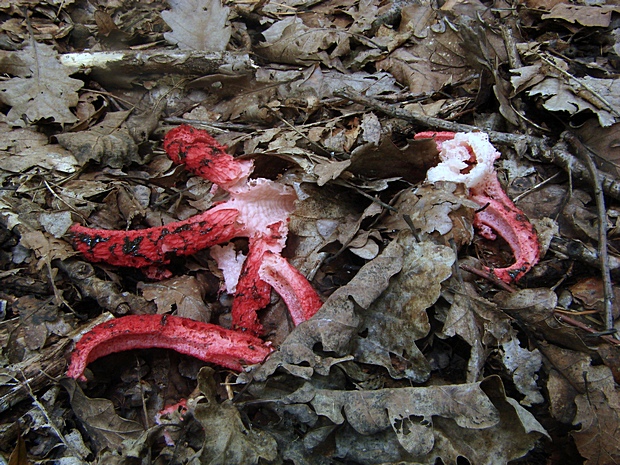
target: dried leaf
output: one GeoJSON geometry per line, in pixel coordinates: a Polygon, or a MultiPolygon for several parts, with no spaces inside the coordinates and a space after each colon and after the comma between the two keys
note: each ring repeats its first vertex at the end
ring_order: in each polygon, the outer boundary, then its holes
{"type": "Polygon", "coordinates": [[[292,213],[289,228],[294,235],[300,239],[295,249],[295,257],[291,260],[295,267],[300,270],[303,274],[312,278],[327,254],[322,250],[326,244],[336,239],[340,226],[348,222],[355,221],[358,204],[345,196],[339,195],[339,191],[328,185],[320,189],[312,184],[305,184],[302,190],[307,197],[297,202],[295,211],[292,213]],[[335,197],[339,200],[334,202],[335,197]]]}
{"type": "Polygon", "coordinates": [[[332,55],[328,54],[327,50],[331,47],[338,44],[341,46],[335,54],[338,55],[344,43],[348,42],[350,36],[347,31],[328,28],[313,28],[306,26],[298,16],[291,16],[283,20],[276,22],[262,33],[266,40],[255,51],[270,61],[301,65],[307,65],[322,61],[330,65],[332,55]]]}
{"type": "Polygon", "coordinates": [[[39,217],[39,221],[45,230],[47,232],[57,238],[63,237],[74,222],[71,216],[71,213],[67,211],[61,212],[55,211],[57,212],[42,213],[39,217]]]}
{"type": "Polygon", "coordinates": [[[231,36],[231,28],[227,25],[230,8],[222,4],[222,0],[167,0],[172,10],[166,10],[161,13],[163,20],[172,28],[172,32],[163,33],[166,40],[177,45],[181,49],[198,50],[210,52],[224,52],[231,36]]]}
{"type": "Polygon", "coordinates": [[[585,464],[601,464],[618,462],[620,458],[620,405],[620,396],[615,388],[611,391],[596,390],[585,395],[581,395],[576,397],[577,412],[573,424],[580,425],[580,429],[572,434],[573,438],[581,456],[585,458],[585,464]]]}
{"type": "Polygon", "coordinates": [[[104,164],[113,168],[119,168],[132,163],[141,163],[142,160],[138,152],[138,147],[127,128],[121,126],[130,113],[129,111],[121,111],[108,113],[102,122],[85,131],[59,134],[55,137],[61,145],[72,152],[82,166],[91,160],[104,164]]]}
{"type": "Polygon", "coordinates": [[[342,424],[345,420],[358,432],[365,435],[373,434],[391,427],[396,434],[401,445],[407,452],[416,456],[428,455],[435,445],[433,428],[429,428],[433,423],[435,417],[451,418],[460,428],[478,430],[496,425],[500,421],[498,412],[480,387],[480,383],[443,386],[383,389],[373,391],[338,391],[317,389],[310,403],[318,415],[324,416],[337,424],[342,424]]]}
{"type": "Polygon", "coordinates": [[[137,439],[144,429],[138,423],[124,419],[117,415],[113,404],[110,400],[97,398],[90,398],[85,395],[74,379],[63,378],[60,382],[69,394],[72,408],[74,413],[84,429],[86,430],[91,442],[96,450],[107,448],[118,449],[125,439],[137,439]]]}
{"type": "Polygon", "coordinates": [[[542,15],[541,19],[562,19],[570,23],[578,23],[584,26],[591,27],[609,27],[611,20],[612,12],[617,12],[620,10],[618,6],[608,5],[593,6],[581,5],[576,5],[565,3],[560,3],[552,7],[550,12],[542,15]]]}
{"type": "Polygon", "coordinates": [[[71,332],[72,328],[68,321],[64,318],[58,306],[54,304],[54,296],[42,301],[32,296],[25,296],[17,299],[13,304],[15,309],[19,314],[19,318],[24,332],[24,337],[27,347],[31,350],[39,350],[45,345],[50,334],[55,334],[61,336],[65,336],[71,332]]]}
{"type": "Polygon", "coordinates": [[[592,152],[596,157],[595,159],[598,167],[616,178],[620,178],[620,148],[618,141],[620,138],[620,124],[615,124],[608,127],[601,127],[595,119],[590,119],[579,128],[576,131],[580,139],[592,152]]]}
{"type": "Polygon", "coordinates": [[[438,233],[447,240],[453,237],[457,245],[469,244],[473,238],[473,214],[478,205],[467,199],[463,186],[449,181],[423,185],[413,190],[405,190],[399,197],[394,206],[398,213],[393,213],[382,222],[383,227],[396,230],[409,229],[409,224],[402,218],[407,214],[417,232],[422,234],[425,239],[429,234],[436,238],[438,233]]]}
{"type": "Polygon", "coordinates": [[[11,58],[19,62],[20,66],[15,68],[16,77],[0,83],[0,100],[6,104],[12,107],[7,116],[7,122],[15,126],[23,127],[41,120],[50,119],[57,123],[72,123],[77,121],[77,117],[70,111],[70,107],[75,107],[79,101],[77,92],[83,85],[82,81],[69,77],[71,73],[69,69],[60,64],[57,53],[52,47],[45,44],[36,43],[25,47],[22,51],[12,53],[11,58]]]}
{"type": "Polygon", "coordinates": [[[204,397],[195,407],[194,415],[204,428],[205,440],[199,453],[199,464],[204,465],[244,465],[258,462],[262,459],[268,461],[274,461],[278,454],[275,440],[267,433],[256,428],[252,429],[246,428],[240,414],[235,405],[229,399],[218,405],[216,398],[216,385],[213,378],[214,370],[209,367],[205,367],[200,370],[198,377],[198,386],[204,397]]]}
{"type": "Polygon", "coordinates": [[[412,183],[420,182],[425,178],[427,170],[436,165],[439,161],[436,145],[431,139],[416,141],[409,141],[405,147],[397,147],[392,140],[390,134],[383,134],[379,145],[372,143],[365,144],[353,150],[351,157],[351,165],[348,169],[351,173],[369,178],[376,178],[380,179],[398,177],[412,183]]]}
{"type": "Polygon", "coordinates": [[[76,172],[77,162],[72,154],[57,144],[49,144],[47,135],[28,129],[18,129],[10,130],[8,125],[2,125],[0,133],[0,169],[15,173],[21,173],[33,167],[37,167],[69,173],[76,172]]]}
{"type": "Polygon", "coordinates": [[[19,434],[16,445],[11,453],[9,458],[8,465],[29,465],[30,463],[27,452],[26,444],[21,434],[19,434]]]}
{"type": "Polygon", "coordinates": [[[605,127],[610,126],[620,119],[618,111],[620,107],[620,82],[616,79],[601,79],[588,76],[569,79],[563,76],[553,77],[557,72],[549,71],[546,79],[530,88],[527,94],[531,96],[541,96],[544,107],[551,111],[565,111],[572,115],[589,109],[597,115],[601,126],[605,127]]]}
{"type": "Polygon", "coordinates": [[[513,335],[510,319],[496,309],[494,304],[479,296],[474,287],[469,283],[462,283],[453,278],[442,295],[451,305],[446,315],[441,317],[444,321],[444,325],[439,335],[443,337],[449,337],[460,336],[471,348],[468,363],[466,379],[471,382],[480,379],[484,365],[491,351],[495,350],[498,343],[505,341],[513,335]]]}
{"type": "Polygon", "coordinates": [[[502,344],[502,361],[504,365],[510,373],[517,388],[525,397],[520,403],[529,407],[533,404],[542,403],[544,400],[536,381],[538,378],[537,373],[540,369],[542,365],[542,358],[540,353],[537,349],[530,351],[520,346],[519,342],[516,338],[512,338],[511,340],[502,344]]]}
{"type": "Polygon", "coordinates": [[[363,362],[384,366],[394,378],[407,378],[419,383],[426,381],[430,374],[430,365],[414,342],[424,337],[430,332],[430,324],[426,311],[440,297],[441,283],[451,275],[455,257],[451,248],[435,244],[429,241],[417,242],[410,231],[402,231],[399,235],[397,241],[403,251],[403,262],[402,269],[398,275],[390,280],[388,288],[366,310],[362,310],[363,319],[362,330],[368,332],[365,336],[357,339],[357,359],[363,362]],[[393,357],[399,361],[394,362],[393,357]]]}
{"type": "Polygon", "coordinates": [[[154,301],[157,306],[157,313],[161,314],[176,310],[176,315],[195,320],[205,322],[209,322],[211,317],[211,309],[203,302],[204,290],[196,278],[192,276],[180,276],[174,278],[151,283],[139,283],[138,287],[141,291],[144,298],[149,301],[154,301]]]}
{"type": "Polygon", "coordinates": [[[314,173],[317,177],[317,186],[323,186],[328,182],[337,179],[351,164],[351,160],[345,160],[343,161],[330,161],[320,162],[315,165],[313,169],[314,173]]]}
{"type": "Polygon", "coordinates": [[[345,418],[351,426],[340,428],[336,434],[336,456],[349,462],[370,464],[389,463],[411,463],[431,465],[441,459],[442,463],[456,463],[463,458],[478,465],[493,465],[507,463],[526,454],[546,432],[530,413],[512,399],[506,397],[500,380],[496,376],[478,383],[418,388],[406,388],[356,392],[320,391],[319,399],[312,399],[311,404],[334,422],[344,422],[345,418]]]}
{"type": "Polygon", "coordinates": [[[51,236],[38,231],[33,231],[22,234],[20,244],[33,251],[38,259],[37,265],[37,269],[41,269],[47,265],[51,270],[51,262],[56,259],[63,260],[76,254],[72,247],[65,241],[51,236]]]}
{"type": "Polygon", "coordinates": [[[433,8],[428,5],[405,18],[411,23],[400,27],[411,29],[418,37],[423,36],[423,40],[416,40],[413,45],[401,46],[392,51],[387,58],[376,62],[378,69],[390,71],[398,81],[408,86],[410,91],[415,94],[427,94],[438,92],[445,86],[460,82],[480,79],[477,75],[482,67],[497,60],[504,61],[505,47],[489,29],[482,26],[481,21],[483,17],[491,24],[492,18],[486,16],[486,8],[480,1],[470,1],[444,5],[440,11],[427,11],[433,8]],[[455,18],[448,19],[446,12],[450,12],[455,18]],[[470,31],[474,31],[473,37],[465,36],[470,31]],[[458,27],[451,26],[452,21],[458,22],[458,27]]]}
{"type": "Polygon", "coordinates": [[[555,388],[550,393],[555,412],[561,414],[564,410],[560,410],[557,406],[567,408],[558,403],[571,405],[573,401],[577,409],[572,423],[580,428],[571,434],[580,453],[585,459],[587,464],[600,464],[617,462],[620,458],[620,396],[611,371],[607,366],[593,365],[591,356],[550,345],[541,346],[541,351],[561,375],[553,380],[554,384],[548,385],[549,389],[555,388]]]}
{"type": "Polygon", "coordinates": [[[513,293],[501,292],[496,295],[494,299],[498,306],[507,313],[510,317],[514,318],[534,333],[542,336],[546,341],[587,353],[590,350],[584,342],[579,331],[558,322],[552,311],[556,308],[558,298],[553,290],[546,288],[538,288],[536,289],[523,289],[513,293]]]}

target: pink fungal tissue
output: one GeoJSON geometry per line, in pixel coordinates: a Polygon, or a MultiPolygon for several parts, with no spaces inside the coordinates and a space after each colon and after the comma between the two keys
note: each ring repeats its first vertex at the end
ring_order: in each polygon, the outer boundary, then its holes
{"type": "Polygon", "coordinates": [[[510,247],[514,256],[514,263],[504,268],[485,268],[488,272],[507,283],[515,282],[524,276],[539,260],[539,246],[535,229],[521,210],[517,208],[501,187],[493,163],[501,155],[488,140],[488,135],[482,132],[460,133],[428,131],[416,134],[415,139],[434,138],[440,153],[440,163],[427,171],[427,182],[447,181],[463,183],[469,190],[470,199],[477,203],[480,207],[475,216],[474,224],[480,235],[493,241],[498,235],[504,239],[510,247]]]}

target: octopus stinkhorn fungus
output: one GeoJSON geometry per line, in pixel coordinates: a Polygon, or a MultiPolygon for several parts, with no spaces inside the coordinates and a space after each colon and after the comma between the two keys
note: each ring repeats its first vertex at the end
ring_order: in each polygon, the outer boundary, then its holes
{"type": "Polygon", "coordinates": [[[66,375],[85,381],[84,371],[87,365],[97,359],[110,354],[132,349],[159,348],[166,348],[238,371],[242,371],[244,366],[262,362],[272,350],[269,345],[257,337],[237,331],[225,329],[219,326],[174,316],[160,315],[129,315],[100,324],[84,335],[77,343],[66,375]]]}
{"type": "MultiPolygon", "coordinates": [[[[104,262],[114,265],[143,268],[149,276],[155,276],[159,266],[169,263],[172,255],[189,255],[203,249],[227,242],[236,237],[248,237],[249,251],[237,279],[232,315],[234,327],[258,335],[263,331],[255,312],[269,304],[271,286],[281,294],[293,317],[295,323],[309,319],[321,305],[321,300],[306,279],[284,259],[268,259],[270,269],[277,265],[279,271],[268,273],[269,284],[261,278],[264,256],[281,256],[288,232],[288,220],[297,196],[290,187],[262,178],[247,180],[253,169],[252,160],[236,160],[214,139],[205,131],[184,125],[169,131],[164,140],[164,149],[174,162],[183,163],[188,170],[211,181],[229,193],[230,198],[205,212],[185,220],[149,229],[129,231],[115,231],[92,229],[76,224],[70,230],[75,248],[91,261],[104,262]],[[272,280],[270,276],[287,276],[291,279],[272,280]]],[[[230,265],[220,258],[219,267],[227,269],[230,265]]]]}
{"type": "Polygon", "coordinates": [[[511,247],[515,260],[513,264],[504,268],[486,269],[504,282],[510,283],[519,280],[539,261],[539,247],[535,229],[521,210],[517,208],[503,190],[498,180],[493,164],[500,154],[490,143],[485,133],[422,132],[415,135],[415,139],[434,138],[440,153],[440,163],[427,171],[427,182],[443,181],[462,182],[469,188],[470,196],[481,208],[475,215],[474,225],[483,237],[494,240],[499,234],[511,247]]]}

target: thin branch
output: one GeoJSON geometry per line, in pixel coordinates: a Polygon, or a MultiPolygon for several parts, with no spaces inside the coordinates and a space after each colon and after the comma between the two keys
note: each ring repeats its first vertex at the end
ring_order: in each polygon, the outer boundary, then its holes
{"type": "Polygon", "coordinates": [[[581,322],[566,315],[566,314],[556,311],[553,312],[554,316],[560,321],[565,323],[569,325],[583,330],[591,334],[599,336],[606,341],[612,344],[616,345],[620,345],[620,340],[616,339],[611,336],[607,335],[602,335],[592,328],[581,322]]]}
{"type": "MultiPolygon", "coordinates": [[[[526,135],[505,133],[497,131],[488,131],[489,139],[495,143],[520,147],[527,146],[531,147],[533,156],[541,162],[552,163],[570,172],[579,180],[583,182],[592,182],[592,177],[585,163],[570,154],[566,142],[560,141],[550,149],[545,139],[526,135]]],[[[400,108],[392,104],[387,104],[376,99],[366,97],[350,89],[346,88],[335,91],[334,95],[344,98],[382,112],[387,115],[409,121],[424,127],[445,131],[460,132],[468,132],[479,131],[478,127],[453,122],[434,117],[423,115],[400,108]]],[[[612,198],[620,200],[620,182],[608,174],[597,171],[603,191],[612,198]]]]}
{"type": "Polygon", "coordinates": [[[247,53],[212,52],[190,51],[171,49],[158,49],[156,50],[129,50],[69,53],[60,55],[60,61],[63,65],[79,71],[93,69],[99,72],[139,75],[146,73],[196,75],[202,76],[219,73],[230,75],[237,75],[249,73],[254,70],[254,64],[247,53]]]}
{"type": "Polygon", "coordinates": [[[563,139],[570,143],[573,148],[584,161],[590,172],[591,178],[596,180],[592,184],[596,201],[598,220],[598,252],[600,261],[601,275],[604,286],[605,322],[606,331],[614,328],[614,321],[613,312],[615,301],[609,266],[607,239],[607,216],[604,197],[600,179],[597,175],[597,170],[591,155],[589,149],[585,146],[572,134],[567,131],[562,135],[563,139]]]}

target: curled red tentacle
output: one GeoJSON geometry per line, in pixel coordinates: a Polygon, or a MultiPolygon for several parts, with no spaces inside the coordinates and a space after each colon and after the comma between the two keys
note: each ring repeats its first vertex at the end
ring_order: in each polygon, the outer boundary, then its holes
{"type": "Polygon", "coordinates": [[[219,326],[200,322],[185,318],[165,315],[132,315],[119,318],[100,324],[84,335],[76,345],[67,373],[69,377],[85,380],[83,373],[87,365],[97,359],[110,354],[133,349],[162,348],[171,349],[184,354],[190,355],[206,362],[217,364],[236,371],[242,371],[245,365],[261,363],[273,349],[259,338],[239,332],[225,329],[219,326]]]}

